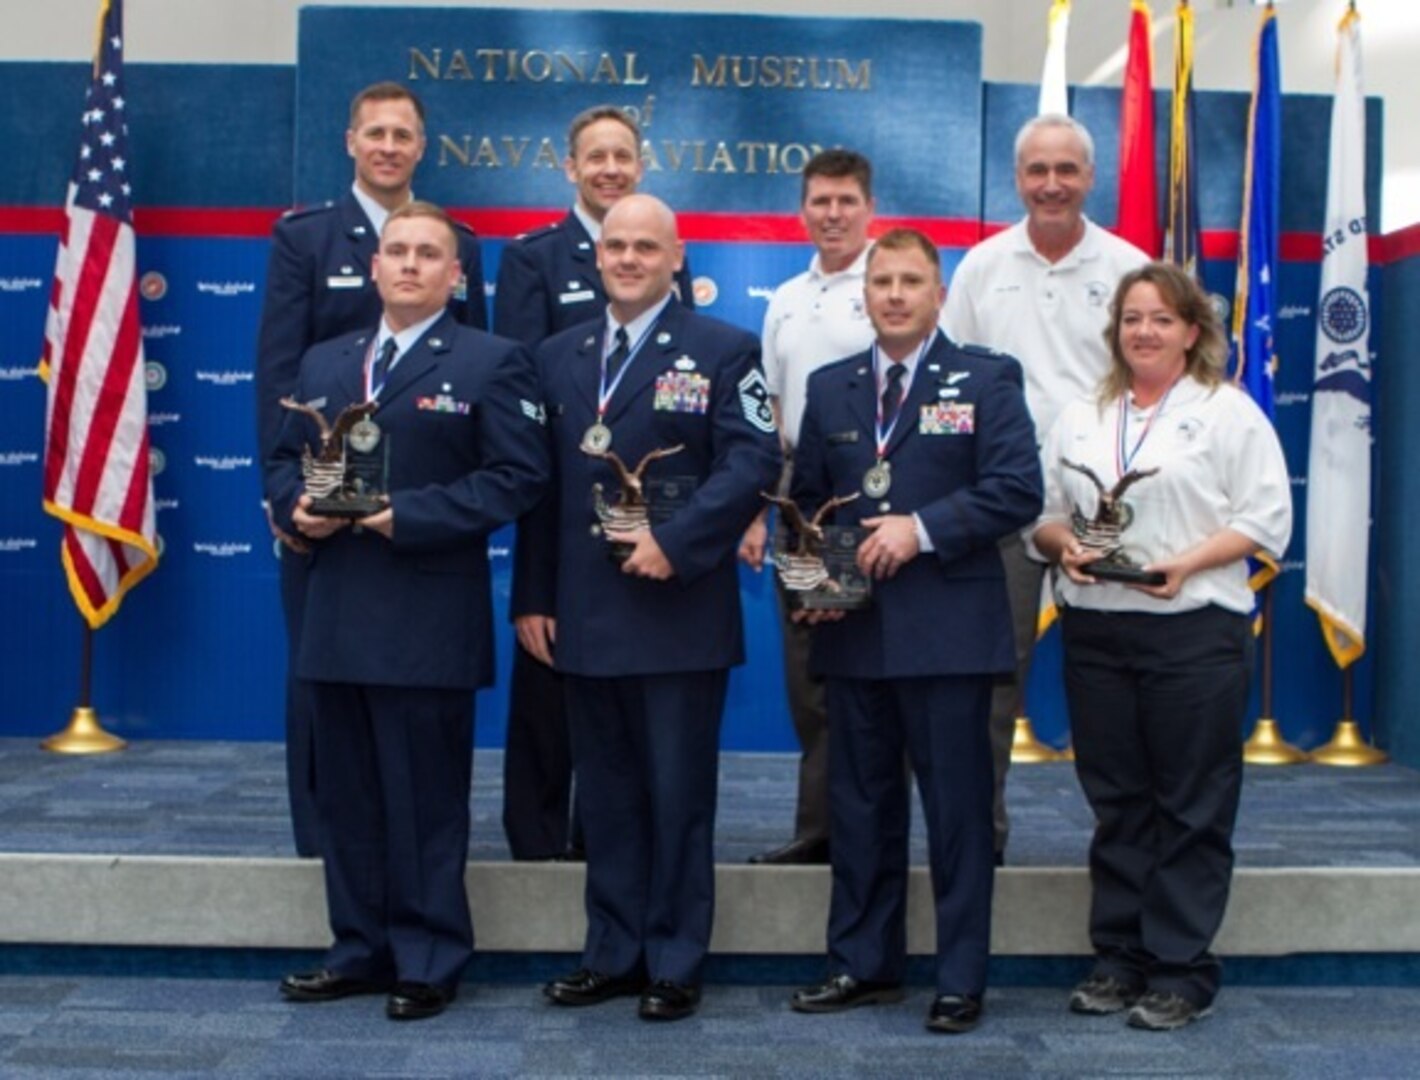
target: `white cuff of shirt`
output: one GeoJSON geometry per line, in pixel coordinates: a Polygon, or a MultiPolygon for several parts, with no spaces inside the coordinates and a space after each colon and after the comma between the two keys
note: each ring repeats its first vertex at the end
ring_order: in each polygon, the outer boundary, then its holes
{"type": "Polygon", "coordinates": [[[931,539],[918,513],[913,513],[912,517],[914,524],[920,552],[925,553],[930,553],[934,551],[934,547],[931,539]]]}

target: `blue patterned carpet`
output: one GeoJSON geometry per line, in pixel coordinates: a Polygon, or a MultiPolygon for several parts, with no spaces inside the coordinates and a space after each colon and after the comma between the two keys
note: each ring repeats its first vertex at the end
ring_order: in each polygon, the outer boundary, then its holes
{"type": "MultiPolygon", "coordinates": [[[[0,739],[0,846],[9,851],[278,857],[291,854],[281,745],[271,743],[140,742],[115,755],[73,758],[42,752],[33,740],[0,739]]],[[[1392,764],[1363,770],[1308,766],[1248,769],[1236,838],[1239,866],[1304,866],[1413,867],[1420,864],[1420,772],[1392,764]]],[[[1008,800],[1014,820],[1008,862],[1022,866],[1083,866],[1092,822],[1069,763],[1015,767],[1009,775],[1008,800]]],[[[795,758],[790,755],[723,754],[716,850],[721,862],[740,862],[755,852],[787,840],[793,816],[795,758]]],[[[475,758],[471,859],[498,860],[509,857],[501,830],[501,751],[480,751],[475,758]]],[[[919,822],[914,858],[925,861],[919,822]]]]}
{"type": "MultiPolygon", "coordinates": [[[[666,1027],[641,1023],[626,1000],[585,1011],[546,1006],[535,987],[562,958],[479,958],[461,998],[442,1018],[409,1026],[388,1022],[377,997],[306,1007],[281,1002],[274,986],[279,972],[310,957],[271,954],[228,965],[130,949],[95,958],[75,951],[0,946],[0,1077],[675,1077],[1241,1077],[1420,1078],[1420,994],[1413,957],[1374,965],[1341,964],[1330,981],[1324,957],[1291,967],[1286,959],[1232,964],[1214,1017],[1171,1036],[1130,1031],[1118,1018],[1079,1018],[1065,1011],[1065,989],[1081,970],[1079,960],[998,962],[982,1029],[959,1039],[929,1035],[920,1025],[930,1000],[921,979],[907,1003],[828,1017],[802,1017],[787,1010],[788,980],[815,977],[818,959],[710,965],[705,1004],[695,1019],[666,1027]]],[[[29,740],[0,739],[0,846],[9,851],[280,856],[290,854],[280,746],[257,743],[141,743],[114,757],[66,758],[43,753],[29,740]]],[[[1420,773],[1393,765],[1358,771],[1305,767],[1249,770],[1238,832],[1240,866],[1411,867],[1420,859],[1420,773]]],[[[1011,773],[1012,865],[1082,865],[1091,822],[1068,765],[1018,767],[1011,773]]],[[[722,764],[718,857],[731,862],[786,839],[792,812],[794,760],[783,756],[727,755],[722,764]]],[[[481,751],[476,764],[472,858],[507,858],[499,826],[501,754],[481,751]]]]}

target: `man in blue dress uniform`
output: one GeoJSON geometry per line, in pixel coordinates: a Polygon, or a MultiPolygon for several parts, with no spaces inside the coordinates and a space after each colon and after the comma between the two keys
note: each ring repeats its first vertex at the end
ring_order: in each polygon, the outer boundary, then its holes
{"type": "Polygon", "coordinates": [[[936,994],[926,1024],[931,1031],[967,1032],[979,1022],[988,963],[993,875],[992,780],[988,719],[993,681],[1013,670],[1011,619],[997,541],[1036,519],[1042,503],[1041,475],[1019,367],[1009,358],[952,344],[936,328],[944,293],[936,248],[920,231],[898,229],[885,234],[869,253],[864,294],[877,337],[873,348],[811,374],[791,493],[807,514],[834,496],[859,496],[836,512],[835,523],[870,529],[857,551],[857,566],[874,580],[871,607],[854,612],[814,613],[813,668],[827,679],[833,887],[828,928],[829,978],[793,994],[792,1007],[800,1012],[829,1012],[903,997],[910,788],[902,766],[905,752],[917,780],[927,826],[937,945],[936,994]]]}
{"type": "Polygon", "coordinates": [[[334,939],[321,970],[286,977],[281,993],[292,1002],[322,1002],[355,994],[389,991],[387,1014],[394,1020],[435,1016],[452,1000],[474,944],[464,880],[468,846],[474,691],[492,682],[493,640],[487,536],[537,502],[548,476],[548,457],[541,402],[530,358],[522,347],[460,324],[445,309],[461,274],[454,222],[431,204],[414,202],[391,213],[370,267],[385,308],[371,328],[315,346],[303,357],[293,402],[332,421],[351,405],[375,401],[373,415],[350,430],[349,445],[385,454],[388,506],[353,523],[313,513],[301,462],[317,431],[309,416],[290,411],[266,474],[275,522],[311,545],[312,555],[296,673],[311,685],[320,782],[316,790],[329,916],[334,939]]]}
{"type": "MultiPolygon", "coordinates": [[[[608,299],[597,268],[595,248],[606,212],[622,198],[635,192],[643,176],[640,129],[622,108],[602,104],[580,112],[570,124],[565,170],[578,195],[564,220],[519,237],[502,252],[494,305],[496,332],[534,347],[551,335],[602,315],[608,299]]],[[[513,859],[540,860],[582,857],[582,842],[575,819],[569,829],[572,777],[571,758],[560,676],[520,648],[514,651],[504,765],[503,825],[513,859]]],[[[691,278],[684,262],[675,276],[675,290],[684,306],[693,308],[691,278]]]]}
{"type": "MultiPolygon", "coordinates": [[[[387,81],[365,88],[353,99],[345,142],[356,171],[351,190],[337,200],[285,214],[274,230],[259,337],[255,374],[260,461],[269,460],[284,418],[279,399],[294,391],[300,359],[312,344],[376,324],[382,307],[369,270],[381,228],[390,211],[411,201],[411,177],[425,149],[423,105],[408,88],[387,81]]],[[[294,650],[299,639],[306,582],[308,544],[272,526],[282,545],[281,585],[288,640],[286,727],[288,785],[297,853],[309,857],[318,853],[309,693],[294,676],[294,650]]],[[[481,328],[488,326],[479,245],[471,231],[459,224],[459,262],[463,273],[449,300],[449,311],[458,322],[481,328]]]]}
{"type": "Polygon", "coordinates": [[[713,839],[720,723],[730,667],[743,661],[744,644],[735,553],[740,536],[778,475],[782,459],[754,336],[673,303],[672,280],[683,259],[673,214],[659,199],[635,194],[620,201],[606,216],[597,254],[610,303],[604,317],[550,338],[536,351],[553,447],[554,484],[519,533],[520,554],[512,601],[520,641],[534,657],[562,672],[587,858],[586,901],[588,930],[580,969],[545,986],[549,999],[564,1006],[592,1005],[620,995],[640,995],[639,1015],[648,1020],[676,1020],[693,1014],[699,1002],[701,969],[711,933],[714,899],[713,839]],[[638,495],[649,501],[649,526],[633,527],[638,495]],[[614,560],[612,542],[625,545],[623,562],[614,560]]]}

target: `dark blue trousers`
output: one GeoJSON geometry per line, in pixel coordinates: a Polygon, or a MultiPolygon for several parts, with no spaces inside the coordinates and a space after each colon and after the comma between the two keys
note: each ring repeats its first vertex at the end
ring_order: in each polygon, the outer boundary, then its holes
{"type": "Polygon", "coordinates": [[[468,849],[474,708],[472,691],[314,683],[316,750],[321,779],[318,791],[329,916],[334,939],[325,963],[331,971],[351,977],[416,981],[448,988],[456,986],[473,951],[473,931],[464,880],[468,849]]]}
{"type": "Polygon", "coordinates": [[[697,985],[710,940],[714,910],[713,838],[717,796],[719,732],[729,673],[717,671],[599,679],[568,675],[565,681],[574,760],[578,781],[576,794],[587,850],[586,903],[588,929],[583,960],[585,966],[614,976],[644,970],[650,979],[697,985]]]}
{"type": "Polygon", "coordinates": [[[904,752],[916,777],[927,826],[937,943],[936,988],[939,994],[982,994],[986,986],[994,873],[992,809],[993,775],[988,729],[991,675],[877,680],[828,678],[832,890],[828,932],[829,972],[871,981],[902,982],[906,966],[906,902],[909,858],[910,784],[903,768],[904,752]]]}
{"type": "Polygon", "coordinates": [[[320,852],[318,811],[315,796],[314,734],[313,728],[314,706],[311,685],[295,676],[297,651],[301,636],[309,558],[282,547],[280,562],[280,581],[282,605],[287,637],[287,660],[285,676],[285,737],[288,795],[296,852],[303,857],[316,857],[320,852]]]}

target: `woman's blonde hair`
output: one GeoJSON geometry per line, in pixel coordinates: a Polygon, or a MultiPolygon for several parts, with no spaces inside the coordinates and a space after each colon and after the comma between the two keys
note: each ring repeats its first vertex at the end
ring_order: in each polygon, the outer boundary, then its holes
{"type": "Polygon", "coordinates": [[[1118,342],[1124,299],[1135,284],[1146,283],[1155,287],[1165,305],[1187,324],[1198,329],[1197,339],[1187,351],[1185,373],[1208,386],[1215,386],[1224,379],[1229,348],[1218,315],[1209,297],[1192,276],[1172,263],[1154,261],[1128,272],[1120,280],[1110,306],[1110,319],[1104,335],[1111,359],[1110,370],[1100,386],[1099,399],[1102,404],[1115,400],[1127,391],[1131,383],[1131,373],[1118,342]]]}

